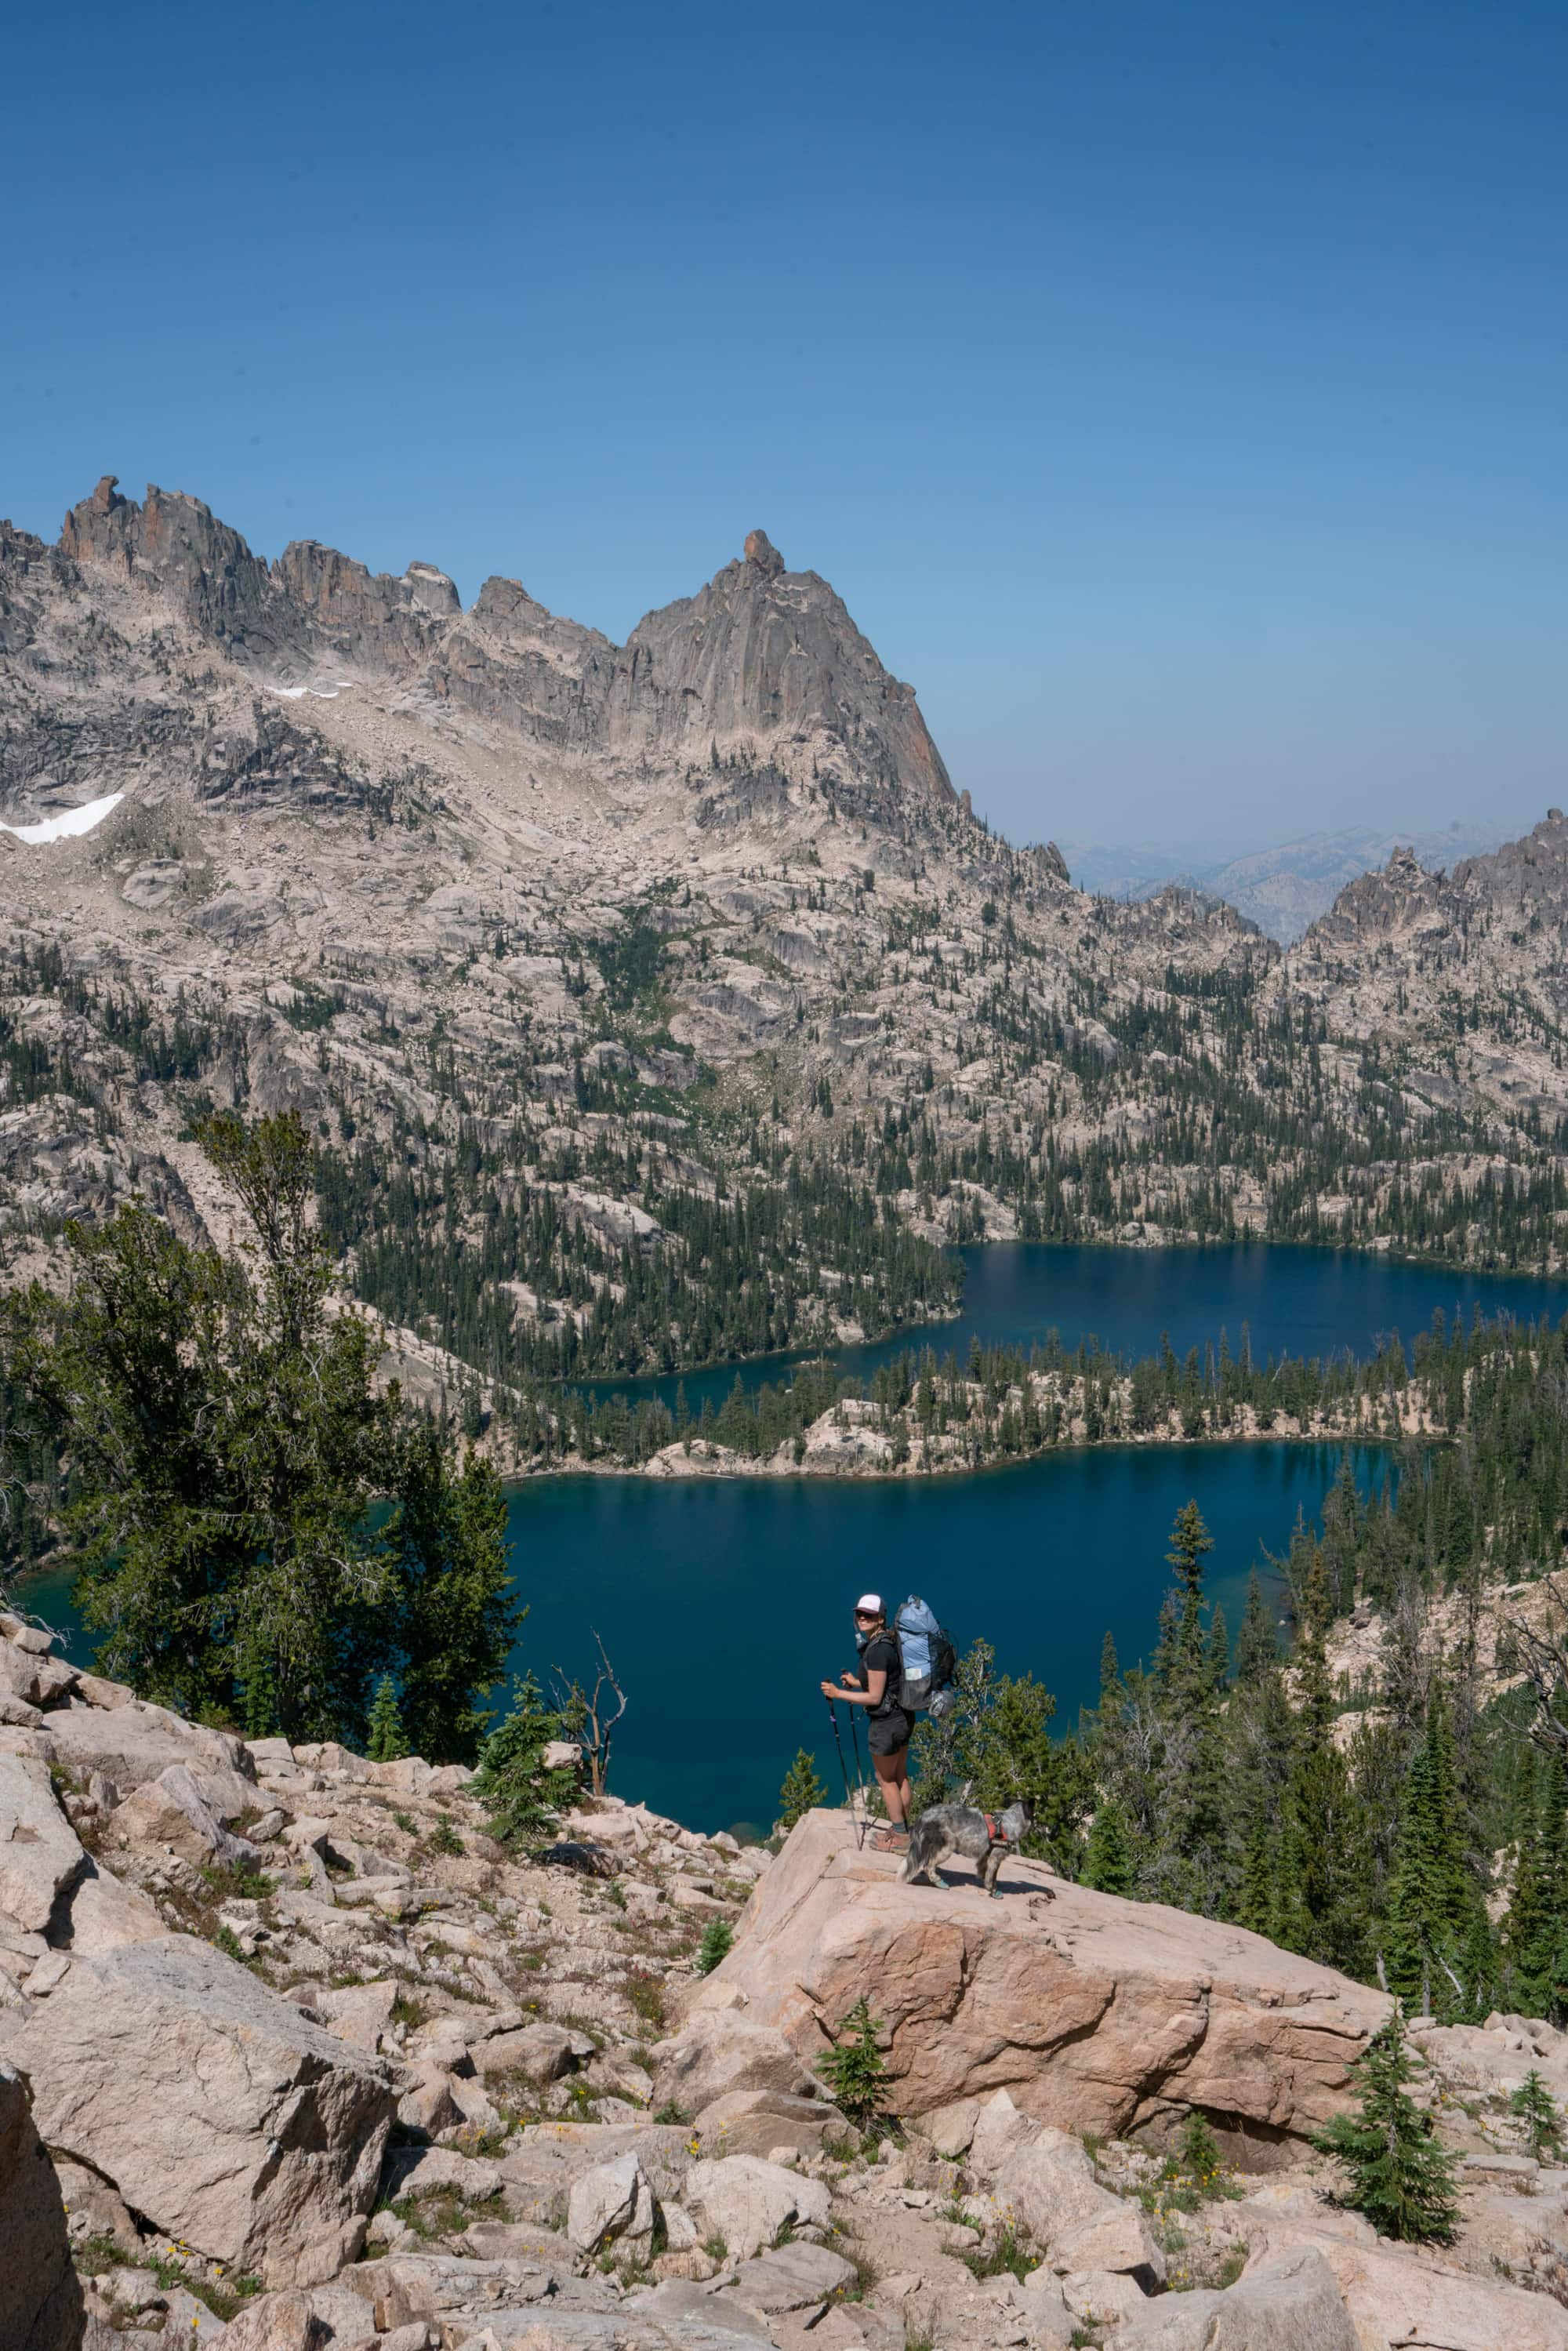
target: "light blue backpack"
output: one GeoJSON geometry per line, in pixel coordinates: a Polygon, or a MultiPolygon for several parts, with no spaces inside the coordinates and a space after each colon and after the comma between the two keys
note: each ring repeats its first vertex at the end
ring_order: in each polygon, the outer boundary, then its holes
{"type": "Polygon", "coordinates": [[[891,1625],[900,1654],[900,1687],[897,1703],[908,1712],[923,1713],[938,1721],[948,1713],[956,1700],[953,1684],[957,1664],[956,1646],[926,1603],[913,1594],[898,1608],[891,1625]]]}

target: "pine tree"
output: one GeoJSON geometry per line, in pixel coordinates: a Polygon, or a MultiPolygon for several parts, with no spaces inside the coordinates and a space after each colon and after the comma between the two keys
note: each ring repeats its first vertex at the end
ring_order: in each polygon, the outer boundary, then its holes
{"type": "Polygon", "coordinates": [[[531,1672],[514,1687],[512,1710],[485,1741],[472,1789],[489,1816],[491,1834],[501,1843],[510,1844],[546,1834],[553,1828],[559,1811],[571,1801],[577,1782],[570,1769],[546,1770],[543,1756],[545,1745],[560,1735],[560,1716],[544,1704],[537,1679],[531,1672]]]}
{"type": "Polygon", "coordinates": [[[1248,1930],[1266,1937],[1270,1936],[1276,1924],[1276,1839],[1268,1815],[1259,1806],[1249,1829],[1243,1856],[1241,1878],[1234,1910],[1235,1922],[1248,1930]]]}
{"type": "Polygon", "coordinates": [[[1184,1653],[1195,1657],[1201,1649],[1201,1614],[1203,1592],[1203,1561],[1215,1543],[1195,1499],[1191,1499],[1179,1510],[1172,1526],[1167,1562],[1175,1570],[1181,1591],[1178,1642],[1184,1653]]]}
{"type": "Polygon", "coordinates": [[[721,1917],[710,1918],[704,1931],[695,1962],[697,1974],[706,1976],[719,1966],[733,1946],[734,1929],[729,1920],[721,1917]]]}
{"type": "Polygon", "coordinates": [[[1124,1897],[1134,1896],[1135,1885],[1133,1841],[1125,1813],[1118,1798],[1111,1796],[1100,1802],[1088,1835],[1082,1882],[1098,1890],[1124,1897]]]}
{"type": "Polygon", "coordinates": [[[829,2083],[835,2103],[855,2127],[867,2132],[874,2129],[886,2100],[886,2067],[876,2039],[883,2027],[870,2013],[868,2000],[863,1994],[841,2022],[835,2046],[815,2061],[818,2073],[829,2083]]]}
{"type": "Polygon", "coordinates": [[[407,1756],[410,1751],[399,1711],[395,1687],[390,1676],[383,1676],[376,1687],[369,1719],[367,1754],[374,1761],[388,1761],[407,1756]]]}
{"type": "Polygon", "coordinates": [[[1410,2049],[1397,2003],[1391,2017],[1353,2066],[1358,2111],[1354,2116],[1336,2116],[1312,2140],[1316,2147],[1343,2160],[1351,2178],[1344,2201],[1366,2216],[1379,2234],[1403,2241],[1451,2242],[1458,2216],[1451,2155],[1437,2139],[1433,2120],[1416,2106],[1407,2089],[1422,2063],[1410,2049]]]}
{"type": "Polygon", "coordinates": [[[1236,1681],[1243,1687],[1259,1682],[1278,1662],[1278,1646],[1273,1623],[1265,1603],[1258,1573],[1254,1569],[1249,1577],[1247,1598],[1236,1649],[1236,1681]]]}
{"type": "Polygon", "coordinates": [[[1484,1921],[1484,1907],[1466,1859],[1462,1809],[1455,1779],[1452,1741],[1445,1699],[1439,1689],[1430,1698],[1422,1742],[1412,1762],[1396,1836],[1387,1899],[1384,1948],[1390,1987],[1405,1999],[1420,2001],[1423,2011],[1449,2020],[1472,2011],[1472,1991],[1459,1973],[1459,1959],[1478,1941],[1478,1913],[1484,1921]]]}
{"type": "Polygon", "coordinates": [[[815,1770],[815,1759],[803,1749],[799,1750],[780,1788],[779,1826],[786,1834],[808,1811],[822,1803],[827,1790],[815,1770]]]}
{"type": "Polygon", "coordinates": [[[1118,1657],[1114,1639],[1108,1629],[1103,1639],[1100,1665],[1099,1691],[1099,1713],[1103,1724],[1120,1711],[1124,1698],[1118,1657]]]}
{"type": "Polygon", "coordinates": [[[1538,2071],[1532,2068],[1509,2100],[1511,2110],[1524,2121],[1531,2153],[1538,2158],[1555,2162],[1561,2152],[1563,2118],[1548,2088],[1538,2071]]]}
{"type": "Polygon", "coordinates": [[[1281,1840],[1277,1891],[1278,1920],[1287,1947],[1354,1975],[1364,1974],[1371,1856],[1364,1807],[1355,1791],[1345,1759],[1333,1738],[1333,1701],[1323,1644],[1330,1606],[1322,1562],[1316,1557],[1308,1576],[1295,1666],[1301,1696],[1286,1800],[1288,1834],[1281,1840]]]}

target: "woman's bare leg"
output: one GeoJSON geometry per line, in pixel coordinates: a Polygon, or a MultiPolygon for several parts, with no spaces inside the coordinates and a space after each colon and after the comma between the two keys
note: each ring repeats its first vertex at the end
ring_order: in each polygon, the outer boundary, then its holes
{"type": "Polygon", "coordinates": [[[873,1763],[890,1825],[902,1828],[907,1822],[910,1790],[907,1771],[907,1747],[892,1755],[873,1754],[873,1763]]]}

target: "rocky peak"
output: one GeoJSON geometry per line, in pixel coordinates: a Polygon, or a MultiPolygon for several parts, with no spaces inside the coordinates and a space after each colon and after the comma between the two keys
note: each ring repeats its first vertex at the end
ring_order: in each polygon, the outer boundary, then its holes
{"type": "Polygon", "coordinates": [[[437,567],[416,559],[408,565],[404,578],[413,602],[439,617],[455,617],[461,612],[461,601],[454,581],[437,567]]]}
{"type": "Polygon", "coordinates": [[[769,578],[782,573],[785,568],[782,556],[771,543],[765,530],[756,529],[748,534],[744,543],[744,555],[747,562],[769,578]]]}
{"type": "Polygon", "coordinates": [[[952,802],[953,787],[919,711],[914,689],[890,675],[831,585],[813,571],[790,572],[764,531],[747,536],[743,560],[726,565],[700,592],[647,614],[630,638],[617,669],[605,718],[609,743],[645,757],[656,749],[689,762],[706,758],[715,745],[721,753],[764,756],[774,768],[801,778],[810,773],[839,785],[886,785],[926,801],[952,802]]]}
{"type": "Polygon", "coordinates": [[[142,505],[117,495],[115,475],[105,475],[92,494],[67,514],[59,543],[62,553],[78,564],[114,570],[131,583],[167,599],[206,635],[240,658],[276,659],[297,648],[302,636],[296,617],[276,595],[265,560],[253,555],[242,536],[219,521],[201,500],[149,484],[142,505]]]}
{"type": "Polygon", "coordinates": [[[303,665],[339,661],[368,676],[391,675],[522,737],[580,756],[629,756],[684,772],[720,754],[850,792],[906,791],[925,801],[951,802],[954,791],[910,687],[890,675],[831,587],[813,572],[790,573],[764,529],[748,533],[741,559],[727,564],[699,593],[648,613],[622,649],[598,632],[551,613],[512,579],[488,579],[465,616],[453,581],[432,562],[415,559],[400,578],[382,573],[311,538],[292,542],[270,566],[197,499],[149,486],[143,505],[122,498],[108,475],[66,517],[59,547],[72,560],[116,571],[129,583],[167,599],[234,658],[296,679],[303,665]]]}

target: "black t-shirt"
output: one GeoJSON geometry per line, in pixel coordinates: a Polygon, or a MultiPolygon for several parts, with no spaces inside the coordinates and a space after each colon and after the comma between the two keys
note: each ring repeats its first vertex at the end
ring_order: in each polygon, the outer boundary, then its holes
{"type": "Polygon", "coordinates": [[[881,1703],[868,1709],[872,1716],[880,1717],[897,1710],[901,1687],[901,1659],[897,1642],[891,1631],[884,1628],[873,1635],[862,1656],[861,1686],[863,1690],[869,1688],[869,1674],[875,1669],[886,1670],[888,1679],[881,1703]]]}

